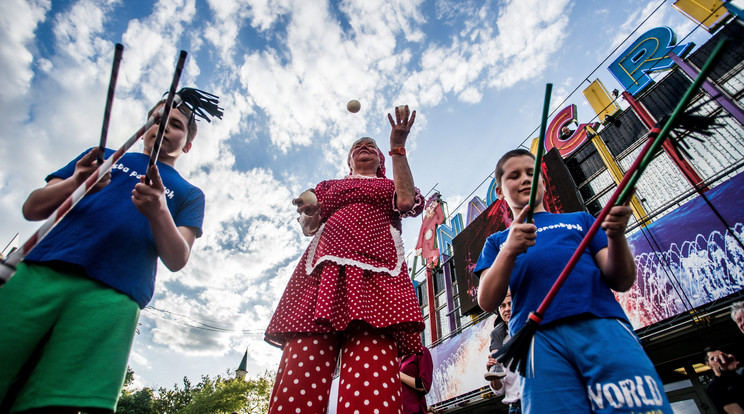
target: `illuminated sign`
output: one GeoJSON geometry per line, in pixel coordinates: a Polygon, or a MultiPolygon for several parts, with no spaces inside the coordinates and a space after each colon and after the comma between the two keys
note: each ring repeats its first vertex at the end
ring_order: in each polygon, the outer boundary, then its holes
{"type": "Polygon", "coordinates": [[[487,206],[490,205],[498,199],[498,196],[496,192],[496,188],[499,186],[494,177],[491,182],[488,189],[486,202],[487,206]]]}
{"type": "Polygon", "coordinates": [[[676,35],[669,27],[658,27],[648,31],[642,35],[613,62],[609,65],[608,69],[622,86],[632,95],[636,95],[654,83],[648,74],[669,69],[674,65],[673,60],[666,55],[671,51],[681,57],[685,57],[694,47],[694,42],[676,46],[676,35]]]}
{"type": "Polygon", "coordinates": [[[586,123],[578,125],[577,129],[569,134],[562,134],[561,129],[576,120],[577,110],[576,105],[572,104],[557,113],[546,130],[545,143],[545,151],[547,152],[554,148],[558,149],[562,158],[571,154],[581,146],[587,139],[587,132],[585,127],[589,126],[596,130],[600,123],[586,123]]]}
{"type": "Polygon", "coordinates": [[[467,215],[467,219],[466,226],[470,224],[476,218],[485,210],[487,206],[483,202],[478,196],[474,196],[468,204],[467,215]]]}
{"type": "Polygon", "coordinates": [[[494,202],[499,199],[496,193],[497,184],[495,178],[490,183],[486,197],[486,203],[484,204],[482,199],[475,195],[468,204],[467,211],[467,220],[465,226],[463,226],[462,216],[459,212],[450,219],[450,227],[444,224],[437,226],[437,237],[439,241],[440,253],[452,256],[452,241],[463,229],[471,223],[494,202]]]}
{"type": "Polygon", "coordinates": [[[452,241],[463,229],[462,215],[459,213],[451,217],[449,226],[443,223],[437,227],[437,237],[440,253],[446,254],[451,256],[453,251],[452,241]]]}

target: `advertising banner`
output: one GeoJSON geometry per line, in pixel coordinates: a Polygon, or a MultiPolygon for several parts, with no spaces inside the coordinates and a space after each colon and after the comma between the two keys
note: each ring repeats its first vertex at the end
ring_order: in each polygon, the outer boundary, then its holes
{"type": "Polygon", "coordinates": [[[486,364],[489,352],[490,336],[496,316],[492,315],[480,322],[467,328],[460,334],[430,349],[434,366],[432,386],[426,397],[428,405],[433,405],[481,388],[488,385],[483,376],[486,371],[486,364]]]}
{"type": "Polygon", "coordinates": [[[637,282],[630,291],[616,295],[636,330],[737,292],[744,288],[744,249],[741,244],[744,239],[744,172],[709,191],[704,194],[722,217],[717,217],[713,210],[701,197],[697,197],[652,224],[628,237],[637,267],[637,282]],[[728,229],[722,222],[728,223],[728,229]]]}
{"type": "Polygon", "coordinates": [[[512,222],[511,215],[505,200],[498,200],[493,203],[482,213],[453,240],[455,270],[457,277],[460,307],[463,315],[475,312],[482,312],[477,303],[477,290],[479,279],[472,274],[482,249],[488,236],[504,229],[512,222]]]}

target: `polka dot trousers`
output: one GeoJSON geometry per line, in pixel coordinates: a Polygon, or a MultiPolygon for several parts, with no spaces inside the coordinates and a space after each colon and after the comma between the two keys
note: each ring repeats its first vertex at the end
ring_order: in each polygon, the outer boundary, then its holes
{"type": "Polygon", "coordinates": [[[287,341],[285,345],[270,403],[269,414],[302,413],[326,413],[333,374],[340,354],[341,360],[337,414],[401,414],[401,387],[396,347],[392,337],[384,332],[365,325],[352,324],[347,331],[337,333],[301,335],[287,341]]]}

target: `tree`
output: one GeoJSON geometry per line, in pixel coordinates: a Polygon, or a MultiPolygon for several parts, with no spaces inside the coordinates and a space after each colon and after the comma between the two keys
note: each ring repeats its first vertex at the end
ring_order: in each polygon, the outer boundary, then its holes
{"type": "Polygon", "coordinates": [[[193,400],[178,414],[201,414],[205,413],[226,414],[235,412],[243,414],[265,413],[268,409],[270,394],[273,385],[272,376],[267,372],[262,375],[252,379],[244,380],[240,378],[223,378],[219,376],[215,379],[206,381],[203,387],[195,394],[193,400]]]}
{"type": "Polygon", "coordinates": [[[129,394],[121,397],[117,406],[117,414],[157,414],[153,407],[153,390],[146,387],[129,394]]]}
{"type": "Polygon", "coordinates": [[[195,387],[192,386],[190,380],[184,376],[183,381],[184,388],[180,390],[178,384],[174,384],[173,390],[166,389],[161,387],[158,388],[158,397],[154,402],[154,409],[157,414],[174,414],[178,413],[186,407],[193,399],[194,394],[204,387],[205,383],[210,380],[208,376],[202,376],[202,381],[195,387]]]}
{"type": "Polygon", "coordinates": [[[268,371],[256,377],[245,380],[233,377],[228,370],[226,377],[218,376],[213,379],[205,375],[197,385],[193,386],[186,376],[183,380],[183,389],[179,388],[178,384],[174,384],[173,390],[160,387],[156,393],[150,388],[144,388],[134,391],[129,390],[135,374],[129,368],[116,413],[123,414],[228,414],[235,412],[242,414],[255,414],[267,412],[274,375],[268,371]]]}
{"type": "Polygon", "coordinates": [[[274,384],[275,373],[267,371],[261,375],[245,382],[250,383],[250,388],[248,394],[247,402],[244,413],[264,413],[268,412],[271,394],[274,384]]]}
{"type": "Polygon", "coordinates": [[[153,391],[149,388],[144,388],[140,390],[133,391],[129,390],[134,380],[134,372],[130,366],[127,367],[124,384],[117,407],[117,413],[124,414],[157,414],[153,409],[153,391]]]}

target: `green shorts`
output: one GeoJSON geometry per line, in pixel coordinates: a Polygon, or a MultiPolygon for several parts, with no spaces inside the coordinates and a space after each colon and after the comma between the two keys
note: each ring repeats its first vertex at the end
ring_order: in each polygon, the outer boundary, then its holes
{"type": "Polygon", "coordinates": [[[138,304],[127,296],[85,276],[68,272],[62,272],[40,264],[21,263],[14,277],[0,288],[0,399],[15,398],[12,412],[50,406],[78,407],[82,409],[114,411],[121,391],[139,314],[138,304]]]}

